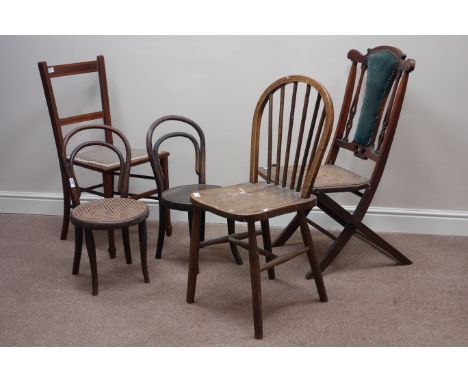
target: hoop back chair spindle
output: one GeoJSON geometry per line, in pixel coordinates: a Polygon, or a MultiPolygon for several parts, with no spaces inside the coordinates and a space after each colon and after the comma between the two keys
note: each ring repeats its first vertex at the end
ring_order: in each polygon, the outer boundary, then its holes
{"type": "MultiPolygon", "coordinates": [[[[102,120],[104,125],[112,126],[104,57],[100,54],[95,61],[49,66],[46,62],[39,62],[38,65],[53,131],[61,172],[64,205],[63,210],[63,219],[60,240],[65,240],[68,232],[69,220],[71,205],[70,192],[64,166],[61,160],[61,153],[63,145],[63,128],[68,125],[89,121],[102,120]],[[89,113],[65,117],[60,117],[52,84],[53,79],[60,77],[79,75],[89,73],[97,73],[98,77],[102,110],[89,113]]],[[[112,151],[97,147],[79,153],[76,158],[76,165],[102,173],[103,183],[81,188],[81,190],[93,194],[110,198],[114,196],[114,176],[118,174],[119,162],[112,151]],[[101,187],[103,192],[97,191],[101,187]]],[[[146,163],[150,160],[144,149],[132,149],[131,167],[146,163]]],[[[160,152],[159,156],[166,180],[168,182],[168,152],[160,152]]],[[[158,199],[154,195],[157,191],[153,189],[139,194],[130,194],[129,196],[134,199],[147,198],[158,199]]],[[[110,258],[115,257],[114,231],[108,231],[110,258]]],[[[150,175],[130,174],[130,178],[155,179],[150,175]]],[[[109,144],[113,144],[112,133],[105,131],[105,141],[109,144]]],[[[171,232],[170,217],[166,217],[168,236],[171,232]]],[[[163,187],[168,188],[168,183],[163,187]]]]}
{"type": "Polygon", "coordinates": [[[80,265],[83,235],[84,234],[91,268],[92,282],[92,295],[98,295],[98,283],[96,253],[92,230],[121,229],[123,240],[125,256],[127,264],[132,264],[129,236],[129,226],[138,225],[141,261],[144,281],[149,283],[146,255],[147,243],[146,220],[149,214],[149,208],[142,202],[128,198],[128,187],[130,171],[131,149],[125,136],[116,129],[103,125],[86,125],[74,129],[65,136],[61,153],[64,172],[70,187],[70,195],[73,206],[70,218],[75,227],[75,251],[72,274],[78,274],[80,265]],[[119,174],[118,191],[121,198],[106,198],[82,204],[80,202],[81,191],[76,178],[74,168],[79,152],[83,149],[92,146],[100,146],[112,151],[117,155],[119,162],[119,174]],[[67,146],[73,136],[87,130],[104,130],[107,136],[111,134],[118,136],[123,143],[125,150],[125,158],[117,147],[110,143],[99,141],[86,141],[75,147],[67,161],[67,146]]]}
{"type": "MultiPolygon", "coordinates": [[[[415,61],[407,58],[399,49],[387,45],[369,49],[365,56],[356,50],[349,50],[348,57],[352,62],[340,114],[331,147],[325,164],[320,168],[313,192],[317,195],[318,207],[344,227],[341,233],[336,236],[308,218],[308,223],[332,239],[333,243],[320,259],[321,271],[325,270],[342,250],[353,234],[367,242],[389,256],[400,265],[413,264],[410,260],[394,247],[362,222],[377,190],[384,171],[396,130],[407,86],[409,75],[415,68],[415,61]],[[350,150],[357,159],[374,161],[374,165],[369,179],[334,164],[341,150],[350,150]],[[361,199],[351,214],[328,195],[339,192],[353,193],[361,199]],[[360,96],[364,92],[357,126],[353,129],[360,96]],[[350,138],[351,131],[354,131],[354,137],[350,138]],[[358,76],[358,64],[361,70],[358,76]]],[[[273,243],[273,247],[283,245],[299,227],[299,220],[295,217],[273,243]]],[[[270,178],[268,168],[260,168],[261,177],[270,178]]],[[[271,173],[284,172],[284,168],[272,167],[271,173]]],[[[313,272],[309,272],[306,278],[313,278],[313,272]]]]}
{"type": "MultiPolygon", "coordinates": [[[[205,170],[206,158],[206,153],[205,136],[200,126],[192,120],[182,116],[173,115],[169,115],[160,118],[153,123],[148,130],[146,142],[148,154],[155,178],[158,192],[159,206],[159,228],[156,253],[155,258],[161,258],[165,234],[165,221],[167,214],[167,209],[172,209],[188,212],[188,216],[189,232],[192,228],[193,206],[190,200],[190,195],[194,192],[220,187],[214,185],[206,184],[206,174],[205,170]],[[165,179],[165,174],[156,153],[160,152],[160,147],[166,140],[175,138],[182,138],[187,139],[193,144],[195,152],[195,171],[198,176],[198,184],[183,185],[167,189],[164,189],[165,179]],[[183,131],[174,131],[159,137],[153,145],[153,137],[160,126],[170,121],[175,122],[179,122],[186,126],[192,127],[195,131],[197,135],[193,135],[183,131]]],[[[237,264],[241,265],[242,261],[238,253],[237,247],[232,244],[231,249],[234,259],[237,264]]],[[[201,218],[201,239],[203,242],[205,235],[205,213],[203,212],[201,218]]],[[[227,222],[229,234],[235,234],[235,221],[228,219],[227,222]]]]}
{"type": "Polygon", "coordinates": [[[279,79],[267,88],[259,99],[253,116],[250,167],[250,182],[232,186],[200,191],[192,194],[191,199],[194,206],[190,251],[190,261],[187,292],[187,303],[194,303],[200,247],[227,242],[248,250],[249,257],[255,339],[263,339],[263,328],[260,273],[267,270],[269,279],[275,279],[275,267],[288,261],[301,254],[307,254],[310,265],[316,275],[315,281],[321,302],[327,301],[327,296],[318,261],[315,255],[312,238],[307,225],[305,212],[316,206],[316,197],[312,194],[312,188],[328,142],[333,124],[333,103],[327,91],[321,84],[308,77],[296,75],[279,79]],[[277,255],[272,252],[269,224],[269,218],[295,212],[300,223],[304,247],[285,254],[277,255]],[[202,209],[230,219],[242,222],[247,222],[248,232],[230,235],[204,242],[200,242],[199,226],[202,209]],[[258,182],[259,171],[261,124],[266,125],[267,139],[266,161],[270,169],[273,163],[287,167],[289,162],[294,163],[291,172],[281,177],[268,178],[266,182],[258,182]],[[289,114],[285,102],[287,90],[292,93],[289,114]],[[296,104],[302,104],[301,119],[295,119],[296,104]],[[264,249],[258,248],[256,236],[262,234],[264,249]],[[266,257],[266,263],[260,267],[259,255],[266,257]],[[256,230],[255,223],[260,222],[261,230],[256,230]],[[303,102],[299,102],[299,94],[303,94],[303,102]],[[297,144],[293,146],[293,136],[297,138],[297,144]],[[248,238],[247,243],[242,240],[248,238]]]}

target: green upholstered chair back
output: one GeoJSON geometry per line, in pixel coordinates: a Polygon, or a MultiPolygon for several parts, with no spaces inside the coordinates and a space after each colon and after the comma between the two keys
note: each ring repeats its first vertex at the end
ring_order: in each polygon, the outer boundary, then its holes
{"type": "Polygon", "coordinates": [[[327,159],[327,164],[334,164],[340,149],[346,149],[354,152],[354,155],[362,159],[370,159],[376,162],[387,157],[393,140],[405,94],[409,73],[414,70],[415,61],[407,58],[398,48],[387,46],[380,46],[369,50],[365,56],[356,50],[348,51],[348,57],[352,62],[342,106],[335,133],[333,144],[327,159]],[[357,122],[353,128],[353,123],[357,113],[357,122]],[[362,99],[361,108],[358,107],[360,97],[362,99]]]}
{"type": "Polygon", "coordinates": [[[384,102],[393,82],[398,64],[398,58],[392,53],[388,51],[382,50],[367,55],[367,77],[364,96],[357,126],[354,137],[354,142],[366,146],[370,144],[373,131],[378,127],[379,116],[384,106],[384,102]]]}

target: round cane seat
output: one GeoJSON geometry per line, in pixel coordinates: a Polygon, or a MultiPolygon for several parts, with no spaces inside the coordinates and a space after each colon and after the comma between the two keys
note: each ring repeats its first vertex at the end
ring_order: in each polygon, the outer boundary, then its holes
{"type": "Polygon", "coordinates": [[[70,218],[75,225],[82,226],[83,228],[102,229],[117,228],[123,226],[127,226],[130,224],[137,224],[145,220],[149,214],[149,210],[146,204],[137,200],[125,198],[107,198],[79,205],[72,210],[70,218]]]}

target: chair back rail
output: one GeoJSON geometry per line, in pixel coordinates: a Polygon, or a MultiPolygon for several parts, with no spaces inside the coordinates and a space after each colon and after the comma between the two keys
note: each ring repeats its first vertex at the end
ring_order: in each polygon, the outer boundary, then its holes
{"type": "Polygon", "coordinates": [[[310,196],[315,179],[330,137],[334,114],[332,101],[328,92],[321,84],[309,77],[297,75],[293,75],[277,80],[266,89],[258,101],[253,118],[252,130],[250,174],[250,182],[258,183],[258,174],[260,143],[260,136],[263,114],[268,103],[267,124],[267,183],[274,181],[275,186],[287,187],[301,193],[301,197],[306,198],[310,196]],[[284,129],[285,100],[286,88],[291,88],[291,101],[288,116],[286,136],[284,129]],[[274,114],[275,101],[279,97],[278,117],[274,114]],[[277,170],[273,180],[271,174],[273,163],[277,170]],[[299,89],[299,85],[305,88],[303,96],[299,89]],[[276,136],[276,151],[273,147],[273,140],[276,136]],[[274,132],[274,126],[277,120],[277,133],[274,132]],[[298,141],[293,146],[293,136],[298,141]],[[296,118],[297,110],[299,110],[300,118],[296,118]],[[284,150],[282,146],[286,137],[286,144],[284,150]],[[281,177],[279,168],[283,169],[281,177]],[[273,160],[273,152],[277,154],[273,160]],[[313,108],[312,114],[308,111],[313,108]]]}
{"type": "Polygon", "coordinates": [[[118,192],[122,198],[127,198],[128,194],[130,170],[131,152],[130,146],[126,138],[123,133],[109,126],[103,125],[87,125],[77,127],[68,133],[64,138],[63,145],[61,151],[61,162],[64,167],[64,172],[69,183],[71,198],[74,207],[80,204],[81,191],[74,171],[75,159],[78,153],[84,148],[92,146],[101,146],[111,150],[117,155],[120,163],[119,172],[118,192]],[[106,133],[105,135],[114,134],[120,138],[123,143],[125,150],[125,157],[117,147],[112,144],[105,141],[87,141],[79,144],[73,149],[67,162],[67,148],[72,137],[85,130],[102,130],[106,133]]]}
{"type": "Polygon", "coordinates": [[[205,138],[204,134],[199,125],[192,120],[183,116],[173,115],[168,115],[160,118],[152,123],[147,133],[146,142],[146,146],[150,161],[155,177],[159,196],[161,196],[165,180],[161,165],[158,156],[159,149],[162,143],[171,138],[180,137],[187,139],[193,144],[195,152],[195,171],[198,176],[198,184],[206,184],[205,165],[206,155],[205,138]],[[153,145],[153,139],[156,129],[165,123],[170,121],[176,121],[191,126],[196,132],[198,136],[198,140],[194,135],[181,131],[177,131],[166,134],[158,138],[153,145]]]}
{"type": "MultiPolygon", "coordinates": [[[[47,62],[39,62],[38,65],[49,113],[59,157],[62,144],[63,144],[63,134],[62,130],[63,126],[77,123],[102,119],[104,125],[112,126],[110,110],[107,83],[104,57],[100,55],[93,61],[56,65],[48,65],[47,62]],[[90,73],[97,72],[98,74],[102,110],[83,114],[60,118],[58,110],[54,90],[52,83],[53,78],[90,73]]],[[[105,131],[106,142],[112,144],[112,133],[105,131]]]]}

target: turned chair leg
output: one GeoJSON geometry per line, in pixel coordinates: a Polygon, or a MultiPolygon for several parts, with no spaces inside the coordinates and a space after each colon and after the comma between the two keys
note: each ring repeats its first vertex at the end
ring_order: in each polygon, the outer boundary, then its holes
{"type": "Polygon", "coordinates": [[[252,295],[252,300],[254,324],[254,334],[256,339],[262,339],[263,337],[262,303],[261,294],[261,284],[260,269],[259,256],[257,252],[256,231],[255,226],[255,222],[248,222],[249,258],[250,272],[252,295]]]}
{"type": "Polygon", "coordinates": [[[307,252],[308,259],[313,273],[315,277],[314,278],[321,302],[327,302],[328,300],[326,291],[319,262],[317,258],[315,253],[314,246],[311,234],[309,229],[304,211],[298,211],[297,215],[304,244],[306,246],[310,249],[307,252]]]}
{"type": "Polygon", "coordinates": [[[96,257],[95,244],[93,234],[91,230],[85,229],[84,231],[86,243],[87,250],[90,263],[92,280],[92,295],[94,296],[98,295],[98,285],[97,264],[96,257]]]}
{"type": "Polygon", "coordinates": [[[69,228],[70,205],[70,195],[67,184],[66,185],[66,180],[62,180],[63,182],[63,217],[61,234],[60,239],[62,240],[66,240],[69,228]]]}
{"type": "Polygon", "coordinates": [[[129,233],[129,229],[127,226],[126,228],[122,228],[122,236],[124,248],[125,257],[127,265],[128,264],[132,264],[131,249],[130,244],[129,233]]]}
{"type": "Polygon", "coordinates": [[[200,240],[202,243],[205,239],[205,224],[206,212],[204,211],[201,212],[200,230],[200,240]]]}
{"type": "Polygon", "coordinates": [[[191,236],[190,245],[189,269],[188,276],[188,280],[186,302],[189,303],[193,303],[194,301],[199,261],[200,232],[201,215],[201,211],[199,207],[194,207],[193,211],[191,236]]]}
{"type": "Polygon", "coordinates": [[[160,201],[159,210],[159,220],[158,237],[156,253],[155,258],[160,259],[162,255],[162,251],[164,243],[164,238],[166,234],[166,207],[163,206],[160,201]]]}
{"type": "Polygon", "coordinates": [[[80,227],[76,227],[75,225],[75,251],[73,265],[72,274],[76,276],[79,272],[80,263],[82,250],[83,236],[83,229],[80,227]]]}
{"type": "MultiPolygon", "coordinates": [[[[236,245],[230,242],[229,243],[231,251],[231,252],[235,260],[236,264],[241,265],[243,264],[242,260],[239,254],[238,249],[236,245]]],[[[231,234],[235,234],[235,221],[230,219],[227,219],[228,230],[228,234],[231,235],[231,234]]]]}
{"type": "MultiPolygon", "coordinates": [[[[263,220],[265,221],[261,221],[262,237],[265,251],[272,252],[272,246],[271,239],[269,221],[267,220],[263,220]]],[[[275,277],[275,271],[274,267],[267,269],[269,279],[274,281],[275,277]]],[[[272,260],[275,258],[271,256],[269,256],[265,258],[267,262],[272,260]]]]}
{"type": "Polygon", "coordinates": [[[139,242],[142,270],[145,284],[150,282],[147,265],[147,232],[146,221],[143,222],[138,225],[139,242]]]}
{"type": "MultiPolygon", "coordinates": [[[[192,229],[193,212],[194,211],[188,211],[188,220],[189,234],[191,237],[192,229]]],[[[201,224],[201,216],[200,218],[200,226],[201,224]]],[[[201,236],[200,239],[201,241],[201,236]]]]}
{"type": "MultiPolygon", "coordinates": [[[[112,172],[106,172],[102,174],[103,179],[103,183],[104,197],[107,198],[113,198],[114,192],[113,194],[114,184],[114,176],[112,172]]],[[[116,256],[115,238],[113,230],[108,230],[108,242],[109,246],[108,249],[109,255],[111,259],[115,258],[116,256]]]]}

